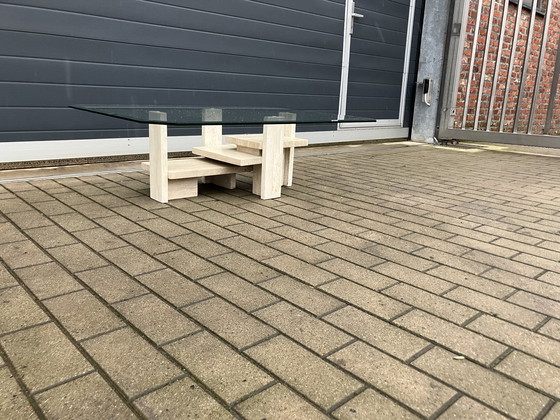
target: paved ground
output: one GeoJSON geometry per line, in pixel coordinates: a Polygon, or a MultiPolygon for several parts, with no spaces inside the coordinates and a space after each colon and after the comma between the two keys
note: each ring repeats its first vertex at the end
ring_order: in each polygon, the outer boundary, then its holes
{"type": "Polygon", "coordinates": [[[480,418],[560,419],[560,158],[552,156],[396,144],[306,151],[296,162],[295,186],[284,190],[282,199],[262,201],[249,194],[249,177],[234,192],[204,187],[199,197],[160,204],[147,198],[147,175],[133,171],[0,184],[0,418],[105,419],[143,417],[152,418],[343,419],[480,418]]]}

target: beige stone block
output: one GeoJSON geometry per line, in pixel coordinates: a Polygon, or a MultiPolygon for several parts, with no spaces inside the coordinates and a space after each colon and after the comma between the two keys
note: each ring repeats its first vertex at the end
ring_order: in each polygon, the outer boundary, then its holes
{"type": "Polygon", "coordinates": [[[37,324],[49,321],[49,317],[42,310],[25,291],[22,287],[13,287],[0,290],[0,334],[4,334],[37,324]]]}

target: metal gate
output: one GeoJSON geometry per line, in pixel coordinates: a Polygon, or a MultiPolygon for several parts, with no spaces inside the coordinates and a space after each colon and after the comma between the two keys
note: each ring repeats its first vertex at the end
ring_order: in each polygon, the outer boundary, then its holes
{"type": "Polygon", "coordinates": [[[560,55],[558,49],[560,38],[560,0],[455,0],[448,38],[447,61],[440,104],[438,139],[469,140],[552,147],[560,147],[560,93],[558,87],[560,71],[560,55]]]}

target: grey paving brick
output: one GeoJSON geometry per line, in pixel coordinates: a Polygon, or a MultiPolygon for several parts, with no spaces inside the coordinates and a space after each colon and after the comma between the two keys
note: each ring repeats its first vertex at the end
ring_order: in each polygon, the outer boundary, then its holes
{"type": "Polygon", "coordinates": [[[539,333],[545,334],[560,341],[560,321],[555,319],[550,319],[546,324],[539,329],[539,333]]]}
{"type": "Polygon", "coordinates": [[[73,212],[73,213],[64,214],[50,217],[52,220],[61,226],[61,227],[70,232],[76,232],[81,230],[92,229],[98,226],[93,222],[84,216],[78,213],[73,212]]]}
{"type": "Polygon", "coordinates": [[[155,214],[149,211],[133,205],[128,205],[120,207],[115,207],[111,210],[132,221],[136,222],[145,220],[157,217],[155,214]]]}
{"type": "Polygon", "coordinates": [[[390,319],[404,312],[411,307],[391,298],[385,296],[379,293],[343,279],[340,279],[322,286],[321,289],[361,309],[374,314],[385,319],[390,319]]]}
{"type": "Polygon", "coordinates": [[[70,272],[74,273],[97,268],[102,267],[107,265],[107,261],[102,258],[82,244],[72,244],[50,249],[49,252],[60,264],[67,268],[70,272]]]}
{"type": "Polygon", "coordinates": [[[0,244],[5,244],[13,242],[17,242],[26,240],[26,237],[15,227],[10,223],[4,222],[0,224],[0,244]]]}
{"type": "Polygon", "coordinates": [[[292,226],[283,225],[278,227],[270,229],[270,231],[283,236],[289,239],[295,240],[306,245],[311,246],[315,246],[329,241],[322,237],[317,235],[292,226]]]}
{"type": "Polygon", "coordinates": [[[57,263],[51,262],[52,263],[43,264],[15,270],[16,274],[21,280],[35,295],[38,299],[44,299],[82,289],[83,288],[76,279],[69,274],[57,263]]]}
{"type": "Polygon", "coordinates": [[[351,372],[370,384],[425,416],[430,416],[457,393],[443,384],[362,342],[357,342],[333,354],[328,358],[342,368],[351,372]]]}
{"type": "Polygon", "coordinates": [[[222,213],[212,210],[207,209],[205,210],[197,212],[193,214],[198,218],[222,227],[226,227],[230,225],[236,224],[240,222],[238,219],[234,218],[222,213]]]}
{"type": "Polygon", "coordinates": [[[97,203],[91,202],[92,203],[77,204],[73,205],[72,208],[87,217],[93,219],[97,219],[97,218],[113,216],[115,213],[103,206],[97,203]]]}
{"type": "Polygon", "coordinates": [[[318,316],[322,315],[345,305],[341,301],[326,294],[308,285],[286,276],[282,276],[260,284],[262,287],[278,295],[282,298],[318,316]]]}
{"type": "Polygon", "coordinates": [[[279,303],[255,312],[254,315],[285,334],[297,342],[318,353],[323,355],[338,348],[352,340],[352,337],[317,318],[312,316],[292,305],[285,302],[279,303]]]}
{"type": "Polygon", "coordinates": [[[379,319],[355,308],[348,306],[324,317],[324,320],[337,326],[343,330],[355,336],[371,345],[388,353],[402,360],[407,360],[431,344],[425,340],[414,335],[401,328],[396,327],[388,322],[379,319]]]}
{"type": "Polygon", "coordinates": [[[375,244],[377,238],[371,238],[363,235],[371,234],[375,233],[379,235],[384,235],[376,232],[365,231],[358,236],[333,229],[328,228],[316,232],[316,234],[324,238],[332,241],[337,242],[350,247],[358,249],[363,249],[371,246],[375,244]]]}
{"type": "Polygon", "coordinates": [[[388,398],[371,389],[367,389],[332,413],[337,419],[361,419],[366,420],[375,418],[382,419],[399,419],[406,420],[419,419],[420,417],[408,411],[388,398]]]}
{"type": "Polygon", "coordinates": [[[4,349],[23,381],[32,393],[91,371],[92,367],[85,358],[53,323],[49,323],[20,331],[0,338],[0,344],[4,349]]]}
{"type": "Polygon", "coordinates": [[[475,334],[468,330],[431,315],[418,310],[414,310],[395,320],[395,323],[409,330],[449,348],[454,351],[459,355],[464,355],[486,365],[491,363],[507,350],[507,347],[483,336],[475,334]]]}
{"type": "Polygon", "coordinates": [[[502,298],[512,293],[515,289],[506,285],[485,278],[481,276],[477,276],[449,267],[443,265],[428,271],[426,274],[438,277],[459,285],[461,285],[498,298],[502,298]]]}
{"type": "Polygon", "coordinates": [[[80,340],[115,329],[125,324],[97,299],[87,291],[84,290],[46,300],[44,304],[54,316],[67,330],[76,340],[80,340]]]}
{"type": "Polygon", "coordinates": [[[370,253],[361,251],[336,242],[328,242],[317,246],[316,248],[333,256],[347,260],[366,268],[380,263],[384,261],[383,259],[370,253]]]}
{"type": "Polygon", "coordinates": [[[546,272],[537,278],[540,280],[557,286],[560,286],[560,274],[558,273],[550,272],[546,272]]]}
{"type": "MultiPolygon", "coordinates": [[[[287,214],[282,216],[276,217],[275,220],[288,226],[302,230],[306,232],[315,232],[319,230],[325,229],[325,226],[291,215],[287,214]]],[[[279,208],[284,209],[285,207],[279,208]]]]}
{"type": "Polygon", "coordinates": [[[314,286],[336,278],[337,276],[322,269],[316,266],[287,255],[281,255],[279,256],[264,260],[264,263],[273,267],[277,270],[281,271],[304,282],[314,286]]]}
{"type": "Polygon", "coordinates": [[[447,299],[403,283],[400,283],[385,290],[381,293],[392,297],[400,301],[460,325],[480,312],[447,299]]]}
{"type": "Polygon", "coordinates": [[[33,208],[30,206],[21,199],[14,196],[13,198],[7,198],[0,200],[0,212],[7,214],[15,213],[20,212],[27,211],[33,208]]]}
{"type": "Polygon", "coordinates": [[[101,252],[102,255],[115,265],[119,267],[130,275],[134,276],[146,273],[164,268],[164,265],[141,251],[131,246],[124,247],[101,252]]]}
{"type": "Polygon", "coordinates": [[[250,312],[270,304],[278,301],[278,298],[242,279],[230,273],[223,273],[208,277],[198,282],[218,295],[240,307],[244,310],[250,312]]]}
{"type": "Polygon", "coordinates": [[[169,269],[165,269],[144,275],[137,276],[138,281],[176,306],[179,307],[206,299],[213,295],[200,286],[183,275],[177,273],[169,269]]]}
{"type": "Polygon", "coordinates": [[[204,418],[220,420],[223,419],[235,419],[235,417],[190,379],[184,378],[138,399],[134,403],[146,417],[150,418],[167,419],[192,418],[204,418]]]}
{"type": "Polygon", "coordinates": [[[514,261],[482,252],[474,250],[463,255],[463,257],[479,262],[487,267],[493,267],[498,268],[525,276],[532,277],[542,273],[543,269],[531,266],[520,262],[514,261]]]}
{"type": "Polygon", "coordinates": [[[141,221],[137,223],[145,228],[150,230],[166,238],[169,238],[190,233],[189,230],[181,226],[182,224],[199,220],[195,216],[172,207],[167,207],[152,211],[160,217],[141,221]]]}
{"type": "Polygon", "coordinates": [[[62,229],[57,226],[52,225],[50,226],[40,227],[26,230],[26,233],[43,248],[50,248],[73,244],[74,244],[78,241],[76,239],[69,235],[62,229]]]}
{"type": "Polygon", "coordinates": [[[439,294],[451,289],[454,285],[454,284],[438,278],[422,273],[392,262],[386,262],[371,269],[377,272],[400,281],[434,293],[439,294]]]}
{"type": "Polygon", "coordinates": [[[242,254],[259,261],[263,261],[263,260],[281,255],[281,252],[263,244],[243,236],[236,236],[221,240],[218,242],[242,254]]]}
{"type": "Polygon", "coordinates": [[[560,368],[548,364],[518,351],[514,351],[494,368],[520,381],[544,392],[556,398],[560,398],[560,368]]]}
{"type": "Polygon", "coordinates": [[[544,420],[552,420],[560,418],[560,403],[556,403],[553,407],[544,418],[544,420]]]}
{"type": "Polygon", "coordinates": [[[223,300],[219,298],[214,298],[187,307],[182,309],[188,314],[212,331],[237,348],[244,348],[269,337],[277,333],[274,329],[266,325],[257,319],[249,315],[223,300]]]}
{"type": "MultiPolygon", "coordinates": [[[[445,265],[476,275],[481,274],[489,268],[489,265],[483,264],[468,258],[471,252],[458,256],[430,248],[424,248],[414,253],[414,254],[439,263],[445,265]]],[[[475,253],[479,251],[471,251],[475,253]]]]}
{"type": "Polygon", "coordinates": [[[513,417],[522,419],[535,418],[548,402],[548,398],[529,389],[497,373],[487,369],[467,360],[454,360],[453,354],[439,348],[434,348],[412,363],[413,365],[446,382],[459,389],[466,394],[475,398],[513,417]]]}
{"type": "Polygon", "coordinates": [[[214,392],[230,404],[254,392],[272,382],[273,378],[247,359],[207,332],[202,332],[173,343],[164,347],[167,352],[171,355],[214,392]]]}
{"type": "Polygon", "coordinates": [[[103,298],[110,303],[116,302],[124,299],[128,299],[145,293],[148,291],[136,282],[130,277],[113,266],[109,266],[79,273],[77,276],[103,298]]]}
{"type": "Polygon", "coordinates": [[[79,240],[98,252],[122,247],[128,245],[128,244],[113,233],[103,228],[98,228],[76,232],[74,234],[79,240]]]}
{"type": "MultiPolygon", "coordinates": [[[[519,292],[508,298],[508,301],[529,309],[554,317],[560,318],[560,297],[559,295],[557,300],[548,299],[544,297],[522,291],[519,292]]],[[[559,292],[560,288],[558,288],[559,292]]]]}
{"type": "MultiPolygon", "coordinates": [[[[546,282],[547,276],[550,272],[545,273],[536,280],[528,277],[505,271],[500,269],[493,268],[487,272],[483,273],[483,277],[489,278],[494,280],[511,286],[515,288],[528,291],[537,294],[541,296],[548,297],[553,299],[560,300],[560,287],[550,284],[546,282]]],[[[560,281],[559,279],[558,285],[560,285],[560,281]]]]}
{"type": "Polygon", "coordinates": [[[560,365],[560,342],[546,337],[502,320],[485,315],[468,324],[468,328],[478,332],[510,346],[523,351],[556,365],[560,365]]]}
{"type": "Polygon", "coordinates": [[[288,339],[280,336],[267,341],[246,351],[248,355],[320,406],[326,410],[350,395],[361,387],[361,383],[288,339]]]}
{"type": "Polygon", "coordinates": [[[31,406],[7,367],[0,367],[0,418],[7,419],[38,419],[38,417],[31,406]]]}
{"type": "Polygon", "coordinates": [[[194,233],[173,237],[171,240],[178,245],[187,250],[204,258],[209,258],[230,252],[230,250],[214,241],[194,233]]]}
{"type": "Polygon", "coordinates": [[[8,271],[4,266],[0,264],[0,289],[7,287],[13,286],[18,284],[16,280],[8,271]]]}
{"type": "Polygon", "coordinates": [[[223,270],[219,267],[196,255],[188,251],[180,249],[180,250],[173,251],[163,254],[157,255],[157,259],[192,279],[198,279],[222,272],[223,270]]]}
{"type": "Polygon", "coordinates": [[[466,420],[505,420],[506,417],[487,407],[467,397],[462,397],[442,414],[442,415],[437,418],[440,420],[463,419],[466,420]]]}
{"type": "Polygon", "coordinates": [[[376,290],[396,284],[396,280],[392,279],[373,271],[339,258],[334,258],[331,260],[318,264],[318,266],[348,280],[358,283],[366,287],[376,290]]]}
{"type": "Polygon", "coordinates": [[[546,318],[542,315],[507,302],[463,287],[460,287],[445,294],[444,296],[450,299],[467,305],[503,319],[510,321],[527,328],[533,328],[546,318]]]}
{"type": "Polygon", "coordinates": [[[270,246],[288,255],[295,257],[312,264],[317,264],[332,258],[332,256],[328,254],[308,246],[289,239],[283,239],[269,243],[270,246]]]}
{"type": "Polygon", "coordinates": [[[179,249],[178,245],[150,231],[143,231],[122,235],[121,238],[128,242],[129,242],[146,253],[151,256],[179,249]]]}
{"type": "Polygon", "coordinates": [[[135,419],[136,417],[133,413],[122,401],[103,379],[96,372],[48,390],[35,396],[40,407],[47,418],[58,419],[78,419],[95,418],[101,416],[106,418],[121,419],[135,419]]]}
{"type": "MultiPolygon", "coordinates": [[[[119,235],[136,232],[143,230],[141,226],[119,215],[109,216],[111,217],[100,218],[96,220],[96,223],[102,226],[114,234],[119,235]]],[[[142,221],[145,225],[148,221],[142,221]]],[[[158,220],[156,219],[149,219],[152,220],[158,220]]]]}
{"type": "Polygon", "coordinates": [[[13,287],[0,290],[0,334],[4,334],[37,324],[49,321],[48,317],[44,312],[28,295],[22,287],[13,287]]]}
{"type": "Polygon", "coordinates": [[[162,385],[183,374],[182,370],[167,359],[146,341],[127,328],[119,330],[82,342],[85,349],[108,374],[123,390],[130,398],[148,390],[162,385]]]}
{"type": "Polygon", "coordinates": [[[50,257],[44,253],[41,249],[28,240],[4,244],[0,244],[0,256],[10,268],[14,269],[36,265],[45,263],[51,261],[50,257]]]}
{"type": "Polygon", "coordinates": [[[191,231],[199,234],[212,240],[216,240],[217,241],[235,236],[233,232],[229,230],[203,220],[199,220],[197,221],[184,224],[184,227],[191,231]]]}
{"type": "Polygon", "coordinates": [[[280,275],[280,273],[256,261],[235,252],[229,252],[231,253],[223,254],[209,258],[210,261],[246,280],[255,283],[271,279],[280,275]]]}
{"type": "Polygon", "coordinates": [[[124,317],[158,345],[192,333],[200,329],[198,326],[186,318],[184,314],[176,310],[158,298],[152,295],[145,295],[115,304],[114,306],[124,317]]]}
{"type": "Polygon", "coordinates": [[[329,418],[282,384],[277,384],[242,402],[235,407],[238,412],[245,418],[249,420],[261,420],[266,418],[271,419],[275,418],[284,419],[289,419],[302,418],[311,420],[320,419],[325,419],[329,418]]]}
{"type": "Polygon", "coordinates": [[[410,251],[411,252],[415,251],[424,246],[454,255],[460,255],[468,251],[468,248],[452,242],[457,237],[449,239],[443,240],[429,236],[416,233],[411,234],[406,236],[402,239],[405,239],[421,246],[417,246],[417,248],[410,251]]]}

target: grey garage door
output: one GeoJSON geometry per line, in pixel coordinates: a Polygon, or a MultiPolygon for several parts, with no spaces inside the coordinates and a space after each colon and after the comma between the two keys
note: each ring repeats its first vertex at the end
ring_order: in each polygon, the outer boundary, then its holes
{"type": "MultiPolygon", "coordinates": [[[[145,136],[148,130],[144,126],[67,109],[68,105],[83,103],[195,105],[204,106],[268,106],[306,108],[336,112],[339,105],[345,0],[100,0],[84,2],[68,0],[5,0],[0,3],[0,84],[1,91],[0,141],[21,141],[145,136]]],[[[390,56],[383,70],[357,66],[350,85],[349,104],[356,99],[356,110],[370,110],[361,101],[372,89],[362,81],[386,71],[387,75],[378,85],[389,81],[390,56]]],[[[356,55],[361,60],[369,58],[361,52],[376,44],[383,45],[382,38],[372,42],[366,34],[361,45],[356,41],[356,55]]],[[[378,3],[398,12],[401,1],[368,0],[364,6],[375,11],[378,3]]],[[[172,129],[170,135],[196,134],[192,130],[172,129]]]]}

